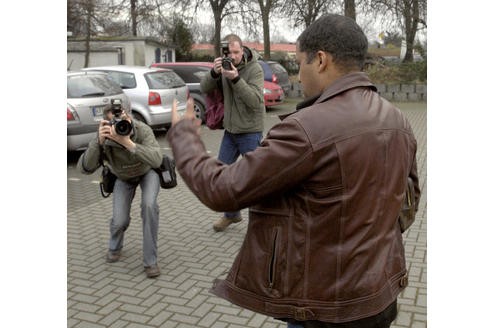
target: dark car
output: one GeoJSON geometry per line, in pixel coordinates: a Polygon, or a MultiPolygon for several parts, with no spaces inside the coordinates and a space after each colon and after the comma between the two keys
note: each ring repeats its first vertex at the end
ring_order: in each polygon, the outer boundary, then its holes
{"type": "MultiPolygon", "coordinates": [[[[150,66],[152,67],[156,67],[172,69],[185,81],[195,102],[196,117],[201,118],[203,122],[205,122],[205,118],[204,114],[206,109],[206,103],[205,96],[201,93],[200,84],[201,79],[205,74],[210,72],[211,68],[213,67],[213,63],[209,62],[167,62],[163,63],[155,63],[150,66]]],[[[269,107],[283,103],[285,96],[282,88],[278,85],[265,80],[263,94],[264,92],[264,98],[265,106],[269,107]]]]}
{"type": "Polygon", "coordinates": [[[280,85],[284,91],[286,96],[290,90],[291,86],[288,73],[286,69],[282,65],[275,61],[267,61],[259,60],[259,62],[263,68],[265,75],[265,81],[276,83],[280,85]]]}

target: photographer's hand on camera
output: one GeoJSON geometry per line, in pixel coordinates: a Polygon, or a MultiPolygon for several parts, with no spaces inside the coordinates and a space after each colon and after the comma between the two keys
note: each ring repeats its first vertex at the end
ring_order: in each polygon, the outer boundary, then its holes
{"type": "Polygon", "coordinates": [[[215,59],[213,63],[214,65],[213,69],[216,74],[220,75],[223,72],[221,71],[222,65],[222,57],[219,57],[215,59]]]}
{"type": "MultiPolygon", "coordinates": [[[[115,128],[115,124],[111,124],[111,117],[109,117],[109,120],[103,120],[100,122],[98,134],[99,144],[103,145],[106,139],[112,140],[121,145],[130,151],[134,152],[136,147],[135,143],[130,139],[130,134],[126,135],[121,135],[116,132],[115,128]]],[[[131,121],[130,116],[129,118],[124,112],[121,117],[126,120],[131,121]]],[[[113,116],[110,113],[109,116],[113,116]]]]}
{"type": "Polygon", "coordinates": [[[229,65],[230,69],[227,69],[222,66],[225,57],[219,57],[215,59],[213,63],[214,65],[213,69],[216,74],[220,75],[220,74],[224,75],[227,79],[232,80],[236,78],[239,74],[238,71],[231,61],[230,63],[229,61],[230,67],[229,65]]]}
{"type": "Polygon", "coordinates": [[[99,125],[98,136],[98,141],[100,146],[104,146],[103,145],[107,137],[110,136],[111,132],[111,130],[110,121],[106,120],[101,120],[99,125]]]}
{"type": "Polygon", "coordinates": [[[222,75],[226,77],[227,79],[232,80],[233,80],[239,76],[238,70],[236,68],[231,61],[230,64],[231,69],[229,70],[222,68],[221,69],[222,75]]]}

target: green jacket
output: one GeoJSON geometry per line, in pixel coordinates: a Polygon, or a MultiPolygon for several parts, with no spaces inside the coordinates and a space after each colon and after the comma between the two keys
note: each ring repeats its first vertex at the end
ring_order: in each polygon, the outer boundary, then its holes
{"type": "Polygon", "coordinates": [[[234,82],[216,74],[212,69],[211,74],[205,74],[201,81],[201,89],[203,93],[210,93],[214,88],[218,88],[218,80],[222,79],[224,102],[224,114],[223,125],[226,130],[231,133],[243,133],[262,132],[264,127],[263,124],[263,118],[265,110],[263,91],[264,83],[264,74],[261,66],[248,47],[244,47],[244,54],[243,61],[236,67],[239,73],[240,79],[234,82]]]}
{"type": "Polygon", "coordinates": [[[163,156],[159,145],[155,137],[151,128],[144,123],[133,120],[134,132],[131,138],[136,145],[135,153],[133,153],[121,146],[110,140],[106,141],[103,147],[98,144],[98,136],[89,143],[88,148],[81,156],[78,161],[77,166],[78,170],[85,174],[93,174],[100,165],[100,155],[104,150],[104,155],[105,164],[108,164],[112,172],[120,179],[125,181],[135,177],[141,176],[148,172],[151,168],[156,168],[160,166],[163,156]]]}

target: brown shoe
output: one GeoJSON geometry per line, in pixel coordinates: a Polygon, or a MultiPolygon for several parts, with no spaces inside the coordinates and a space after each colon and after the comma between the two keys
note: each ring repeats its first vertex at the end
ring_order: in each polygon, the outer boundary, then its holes
{"type": "Polygon", "coordinates": [[[108,251],[106,257],[106,262],[109,263],[117,262],[119,260],[121,255],[121,250],[113,252],[114,251],[108,251]]]}
{"type": "Polygon", "coordinates": [[[237,223],[241,221],[242,219],[242,217],[238,217],[230,219],[223,216],[223,217],[218,220],[213,224],[213,228],[216,232],[220,232],[225,230],[227,227],[233,223],[237,223]]]}
{"type": "Polygon", "coordinates": [[[160,274],[160,270],[159,268],[156,264],[151,266],[146,266],[145,268],[145,272],[148,278],[154,278],[159,276],[160,274]]]}

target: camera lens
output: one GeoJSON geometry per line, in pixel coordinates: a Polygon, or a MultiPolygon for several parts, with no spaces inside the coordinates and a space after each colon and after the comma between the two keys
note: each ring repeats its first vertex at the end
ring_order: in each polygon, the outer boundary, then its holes
{"type": "Polygon", "coordinates": [[[126,120],[119,120],[115,125],[115,130],[117,134],[124,136],[126,136],[130,134],[132,130],[132,126],[130,122],[126,120]]]}
{"type": "Polygon", "coordinates": [[[222,68],[226,70],[232,70],[231,66],[232,60],[231,58],[227,57],[222,59],[222,68]]]}

